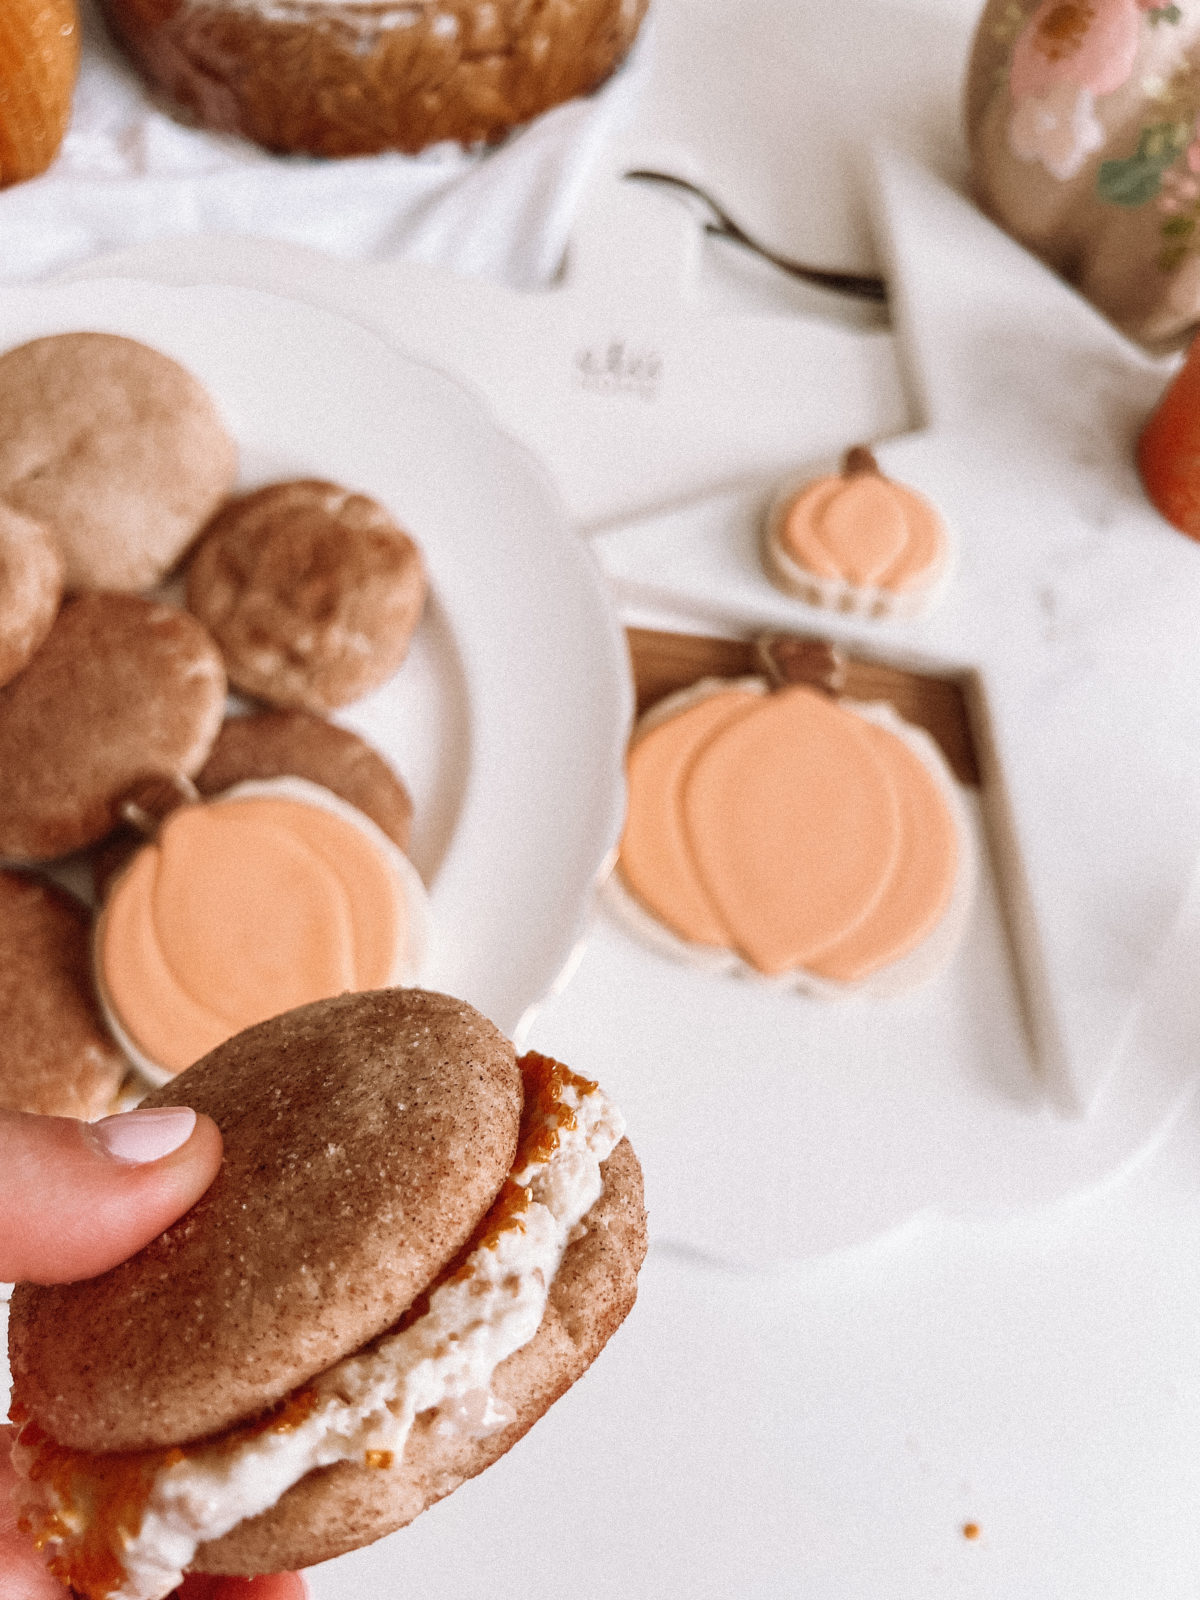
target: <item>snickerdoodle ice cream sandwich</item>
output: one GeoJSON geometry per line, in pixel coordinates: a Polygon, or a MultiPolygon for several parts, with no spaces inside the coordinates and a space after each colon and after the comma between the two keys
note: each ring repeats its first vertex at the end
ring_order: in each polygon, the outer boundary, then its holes
{"type": "Polygon", "coordinates": [[[132,1259],[91,1281],[15,1290],[10,1327],[20,1524],[46,1553],[52,1571],[86,1600],[162,1600],[187,1572],[252,1575],[315,1564],[388,1534],[504,1454],[587,1367],[631,1308],[646,1241],[640,1172],[617,1110],[597,1086],[542,1056],[523,1056],[471,1006],[429,991],[395,989],[338,997],[280,1016],[234,1037],[145,1103],[190,1105],[216,1119],[224,1139],[224,1165],[193,1209],[132,1259]]]}

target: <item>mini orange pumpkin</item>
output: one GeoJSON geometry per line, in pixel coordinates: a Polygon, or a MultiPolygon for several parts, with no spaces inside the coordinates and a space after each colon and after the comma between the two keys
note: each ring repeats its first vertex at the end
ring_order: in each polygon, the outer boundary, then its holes
{"type": "Polygon", "coordinates": [[[909,615],[927,605],[945,570],[949,542],[941,516],[921,494],[883,474],[870,450],[856,446],[847,453],[840,472],[786,487],[770,510],[765,531],[764,552],[769,575],[781,587],[814,604],[867,615],[909,615]]]}
{"type": "Polygon", "coordinates": [[[57,155],[67,128],[80,54],[80,28],[75,0],[5,0],[0,9],[0,187],[22,181],[44,172],[57,155]]]}
{"type": "Polygon", "coordinates": [[[1143,429],[1137,448],[1138,468],[1149,499],[1166,520],[1193,539],[1200,540],[1200,341],[1194,339],[1184,363],[1178,370],[1143,429]]]}

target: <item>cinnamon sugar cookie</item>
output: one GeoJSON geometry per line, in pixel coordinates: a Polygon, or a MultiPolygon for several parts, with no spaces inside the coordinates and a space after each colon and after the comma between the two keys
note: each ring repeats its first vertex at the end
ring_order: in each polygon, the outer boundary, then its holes
{"type": "Polygon", "coordinates": [[[0,1109],[90,1119],[110,1113],[127,1070],[125,1059],[103,1024],[91,981],[90,916],[81,904],[58,887],[25,874],[0,870],[0,1109]]]}
{"type": "MultiPolygon", "coordinates": [[[[413,804],[404,783],[377,751],[358,735],[323,718],[302,711],[271,711],[227,718],[206,763],[192,780],[200,796],[215,796],[241,783],[291,777],[317,783],[362,812],[402,851],[407,851],[413,804]]],[[[102,899],[111,880],[146,836],[124,825],[93,852],[92,869],[97,899],[102,899]]]]}
{"type": "Polygon", "coordinates": [[[0,686],[15,676],[28,662],[49,631],[61,600],[63,585],[63,563],[56,546],[42,525],[0,504],[0,686]]]}
{"type": "Polygon", "coordinates": [[[151,587],[171,568],[233,486],[237,450],[204,386],[175,360],[137,341],[106,333],[74,332],[35,339],[0,356],[0,501],[44,524],[63,554],[66,588],[135,591],[151,587]]]}
{"type": "Polygon", "coordinates": [[[0,690],[0,857],[26,861],[53,859],[97,841],[115,827],[120,797],[136,780],[157,774],[193,774],[205,761],[220,725],[227,689],[218,650],[196,619],[180,609],[133,596],[97,593],[78,596],[63,605],[47,638],[24,671],[0,690]]]}
{"type": "Polygon", "coordinates": [[[413,804],[405,785],[382,756],[355,732],[303,711],[272,711],[226,719],[209,756],[194,781],[201,795],[212,796],[243,782],[289,776],[307,779],[333,792],[369,817],[402,851],[408,848],[413,804]]]}
{"type": "Polygon", "coordinates": [[[209,525],[188,568],[187,604],[211,631],[223,651],[230,680],[236,687],[271,704],[322,713],[346,704],[385,682],[403,661],[425,601],[426,577],[418,547],[377,502],[332,483],[315,479],[273,484],[229,502],[209,525]]]}

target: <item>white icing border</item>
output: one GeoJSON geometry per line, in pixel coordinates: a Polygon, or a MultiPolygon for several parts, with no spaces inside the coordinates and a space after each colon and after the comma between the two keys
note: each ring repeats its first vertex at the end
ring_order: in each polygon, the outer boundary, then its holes
{"type": "MultiPolygon", "coordinates": [[[[958,785],[938,745],[924,730],[906,721],[886,702],[858,702],[837,697],[837,705],[899,737],[926,766],[951,814],[960,846],[955,878],[948,907],[926,937],[904,955],[858,981],[833,980],[798,968],[776,975],[763,974],[734,950],[688,943],[664,925],[645,907],[622,877],[619,854],[603,890],[603,900],[630,932],[654,950],[714,975],[733,975],[777,989],[793,989],[815,998],[832,1001],[861,997],[884,999],[906,993],[933,979],[948,965],[964,933],[975,898],[980,868],[980,849],[976,829],[958,785]]],[[[775,692],[762,677],[722,678],[708,677],[656,703],[637,723],[629,748],[658,725],[711,695],[733,689],[765,694],[775,692]]]]}

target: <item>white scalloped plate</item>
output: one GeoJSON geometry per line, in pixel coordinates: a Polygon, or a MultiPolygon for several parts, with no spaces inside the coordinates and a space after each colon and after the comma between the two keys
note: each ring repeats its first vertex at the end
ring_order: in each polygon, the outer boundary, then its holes
{"type": "Polygon", "coordinates": [[[419,542],[431,573],[431,602],[408,659],[389,684],[349,708],[343,718],[385,754],[409,785],[415,805],[412,857],[430,889],[434,934],[428,984],[466,998],[512,1034],[561,977],[583,932],[595,883],[615,844],[623,806],[622,759],[631,701],[624,641],[591,555],[572,534],[557,494],[531,456],[496,425],[476,398],[446,376],[399,353],[353,322],[281,297],[230,287],[169,288],[138,281],[96,281],[6,290],[0,309],[0,349],[48,333],[90,329],[121,333],[153,345],[184,363],[208,386],[239,443],[244,484],[298,475],[330,477],[380,498],[419,542]]]}

